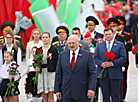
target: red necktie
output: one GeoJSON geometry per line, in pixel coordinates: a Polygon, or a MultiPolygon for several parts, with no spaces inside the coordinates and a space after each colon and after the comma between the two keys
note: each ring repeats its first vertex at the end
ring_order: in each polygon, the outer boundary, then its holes
{"type": "Polygon", "coordinates": [[[71,64],[72,72],[75,64],[75,53],[73,51],[72,55],[73,55],[71,62],[71,64]]]}

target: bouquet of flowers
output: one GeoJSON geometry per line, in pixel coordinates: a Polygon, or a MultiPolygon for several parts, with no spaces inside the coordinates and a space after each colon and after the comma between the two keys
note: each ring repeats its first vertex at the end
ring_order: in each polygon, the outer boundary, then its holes
{"type": "MultiPolygon", "coordinates": [[[[42,58],[43,58],[43,51],[44,50],[40,49],[35,50],[37,51],[37,54],[33,55],[34,57],[34,61],[33,59],[34,63],[32,65],[34,68],[39,67],[41,71],[41,66],[43,63],[44,62],[42,58]]],[[[34,92],[35,90],[35,85],[39,84],[38,83],[38,75],[40,71],[35,73],[35,77],[33,78],[34,82],[34,92]]]]}
{"type": "MultiPolygon", "coordinates": [[[[14,96],[14,93],[16,86],[15,85],[14,86],[15,82],[20,82],[17,80],[18,81],[14,81],[14,75],[18,75],[19,73],[20,72],[16,69],[20,66],[16,63],[14,62],[10,64],[12,65],[8,67],[10,68],[6,71],[10,73],[8,74],[12,76],[12,77],[10,81],[7,85],[8,85],[7,92],[6,90],[5,96],[8,94],[9,97],[11,91],[12,96],[14,96]]],[[[15,92],[17,95],[18,93],[19,92],[15,92]]]]}
{"type": "MultiPolygon", "coordinates": [[[[107,52],[103,55],[107,58],[106,61],[106,62],[113,61],[115,57],[115,55],[111,52],[107,52]]],[[[105,69],[104,67],[98,77],[99,78],[101,79],[104,71],[105,69]]]]}

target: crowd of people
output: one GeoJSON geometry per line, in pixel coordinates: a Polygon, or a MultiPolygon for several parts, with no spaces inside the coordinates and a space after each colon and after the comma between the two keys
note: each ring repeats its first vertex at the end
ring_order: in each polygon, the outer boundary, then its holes
{"type": "Polygon", "coordinates": [[[57,97],[57,102],[98,102],[99,87],[101,90],[102,98],[101,102],[110,102],[111,99],[114,102],[125,102],[126,95],[127,91],[127,72],[129,64],[129,53],[132,49],[132,46],[136,44],[137,26],[135,30],[134,21],[133,21],[137,14],[138,8],[137,2],[134,2],[133,12],[129,12],[133,10],[128,5],[124,5],[122,0],[115,2],[111,0],[109,5],[105,5],[105,12],[96,12],[98,16],[105,26],[104,35],[95,30],[96,26],[100,24],[97,19],[93,16],[88,16],[86,19],[86,23],[88,31],[83,35],[80,32],[79,26],[72,28],[71,36],[69,34],[68,25],[64,23],[60,24],[56,29],[57,36],[51,38],[50,33],[46,32],[41,33],[40,29],[33,29],[31,37],[27,44],[26,51],[26,67],[22,73],[21,68],[22,56],[25,52],[25,49],[21,37],[13,34],[14,25],[11,21],[6,21],[1,25],[1,29],[5,35],[0,37],[0,94],[4,102],[16,102],[20,101],[18,97],[20,93],[18,87],[20,80],[23,76],[27,74],[25,94],[32,93],[32,102],[54,102],[54,92],[57,97]],[[15,75],[11,74],[7,71],[13,62],[16,62],[19,66],[17,69],[19,73],[15,75]],[[13,77],[15,82],[14,84],[15,88],[14,90],[12,86],[8,96],[7,94],[8,84],[13,77]],[[42,50],[43,57],[41,62],[44,63],[40,66],[35,66],[39,62],[34,60],[39,55],[42,50]],[[107,52],[114,55],[113,59],[106,58],[105,54],[107,52]],[[35,79],[33,78],[37,78],[37,83],[35,79]],[[100,77],[101,73],[102,71],[102,76],[100,77]],[[12,92],[12,91],[14,91],[14,96],[12,92]],[[49,41],[52,40],[52,42],[49,41]]]}

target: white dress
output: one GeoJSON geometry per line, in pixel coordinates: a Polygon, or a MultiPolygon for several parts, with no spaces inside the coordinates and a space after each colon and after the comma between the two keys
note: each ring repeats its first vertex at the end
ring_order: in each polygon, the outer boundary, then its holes
{"type": "MultiPolygon", "coordinates": [[[[55,76],[55,72],[49,72],[48,73],[47,68],[42,68],[42,72],[40,74],[39,72],[38,81],[38,89],[37,94],[43,93],[41,92],[47,93],[51,91],[54,91],[54,86],[55,76]]],[[[44,59],[44,64],[47,64],[47,58],[46,60],[47,52],[48,51],[43,51],[44,57],[43,61],[44,59]]]]}

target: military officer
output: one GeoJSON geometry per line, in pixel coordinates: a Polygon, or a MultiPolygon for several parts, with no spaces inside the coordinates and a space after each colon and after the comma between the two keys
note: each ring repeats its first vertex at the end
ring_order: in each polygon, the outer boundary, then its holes
{"type": "Polygon", "coordinates": [[[100,25],[99,24],[98,20],[94,17],[93,16],[89,16],[86,18],[87,26],[88,30],[91,32],[91,36],[93,40],[92,41],[92,45],[93,43],[96,48],[97,39],[102,38],[103,38],[104,35],[97,32],[95,30],[96,25],[100,25]]]}
{"type": "Polygon", "coordinates": [[[65,46],[67,42],[67,40],[66,39],[69,33],[69,31],[66,27],[62,26],[60,26],[56,28],[56,31],[59,41],[57,41],[53,43],[52,42],[52,46],[55,46],[58,50],[59,53],[65,50],[65,46]]]}
{"type": "Polygon", "coordinates": [[[123,73],[123,85],[122,83],[123,92],[121,96],[122,96],[121,99],[122,101],[126,99],[125,98],[127,90],[127,73],[129,62],[129,53],[128,52],[132,50],[132,38],[130,34],[131,33],[126,32],[123,30],[124,26],[126,23],[126,21],[124,17],[122,16],[117,16],[114,18],[118,19],[119,23],[120,21],[120,26],[118,26],[117,31],[119,33],[123,35],[124,35],[125,40],[124,38],[124,40],[127,57],[127,60],[125,65],[125,69],[123,73]]]}
{"type": "MultiPolygon", "coordinates": [[[[96,25],[100,25],[99,24],[98,20],[94,17],[93,16],[89,16],[86,18],[87,26],[88,29],[91,33],[92,43],[94,46],[95,48],[98,42],[98,39],[103,38],[104,35],[99,33],[96,31],[95,32],[96,25]]],[[[98,100],[98,88],[100,85],[100,81],[98,77],[97,81],[96,90],[95,94],[96,98],[94,98],[93,102],[97,102],[98,100]]]]}
{"type": "MultiPolygon", "coordinates": [[[[7,42],[5,37],[4,37],[7,32],[9,31],[13,31],[14,27],[14,24],[10,21],[6,21],[4,22],[3,22],[1,26],[1,30],[3,31],[4,36],[1,36],[0,39],[0,47],[3,47],[7,42]]],[[[22,38],[20,37],[22,36],[14,35],[17,46],[21,48],[22,52],[23,55],[25,52],[25,50],[22,38]]]]}

